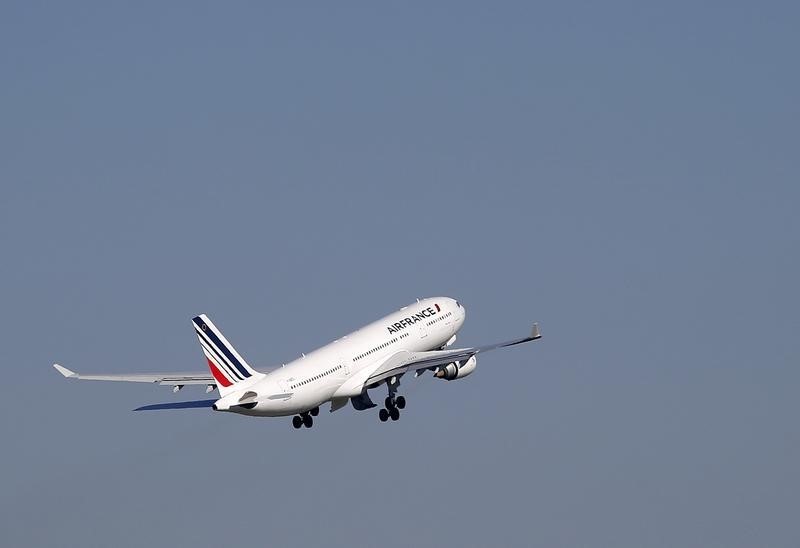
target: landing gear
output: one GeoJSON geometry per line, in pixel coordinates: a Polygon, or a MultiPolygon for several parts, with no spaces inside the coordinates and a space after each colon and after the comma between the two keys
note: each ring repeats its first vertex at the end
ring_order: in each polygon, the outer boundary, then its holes
{"type": "Polygon", "coordinates": [[[385,408],[379,411],[379,418],[382,422],[386,422],[390,417],[392,421],[397,421],[400,417],[400,410],[405,408],[406,402],[405,398],[402,396],[394,397],[390,396],[385,399],[385,408]]]}
{"type": "Polygon", "coordinates": [[[400,410],[404,409],[406,405],[406,400],[404,396],[396,396],[396,393],[399,386],[399,377],[392,377],[386,380],[386,384],[388,389],[388,396],[385,398],[384,403],[385,408],[379,411],[379,418],[382,422],[386,422],[390,418],[394,421],[398,420],[400,416],[400,410]]]}
{"type": "Polygon", "coordinates": [[[310,429],[313,425],[313,419],[312,415],[317,415],[319,412],[319,408],[315,408],[316,412],[315,414],[313,409],[309,412],[302,413],[299,415],[295,415],[292,420],[292,424],[295,429],[299,429],[303,426],[310,429]]]}
{"type": "Polygon", "coordinates": [[[319,412],[319,407],[315,407],[309,411],[312,416],[314,417],[318,416],[319,412]]]}

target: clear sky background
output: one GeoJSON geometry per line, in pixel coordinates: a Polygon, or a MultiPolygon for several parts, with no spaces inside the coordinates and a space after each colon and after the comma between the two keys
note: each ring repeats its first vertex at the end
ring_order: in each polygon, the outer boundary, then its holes
{"type": "Polygon", "coordinates": [[[793,2],[351,3],[71,3],[7,2],[0,7],[0,333],[4,394],[0,402],[0,544],[4,546],[300,546],[795,547],[800,545],[799,399],[800,144],[799,10],[793,2]],[[249,361],[265,367],[288,361],[421,296],[457,296],[468,308],[460,344],[480,344],[525,334],[533,320],[541,321],[543,341],[483,356],[474,375],[460,382],[403,382],[409,405],[398,423],[381,424],[375,411],[323,411],[313,430],[294,431],[287,419],[254,419],[199,410],[133,413],[140,404],[204,398],[203,389],[68,382],[50,367],[55,360],[81,372],[202,371],[204,363],[189,320],[207,312],[249,361]]]}

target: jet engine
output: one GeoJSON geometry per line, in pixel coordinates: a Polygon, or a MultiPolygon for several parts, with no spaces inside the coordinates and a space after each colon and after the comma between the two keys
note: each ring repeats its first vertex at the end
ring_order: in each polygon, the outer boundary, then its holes
{"type": "Polygon", "coordinates": [[[440,368],[435,372],[434,376],[438,378],[442,378],[449,381],[459,379],[467,376],[474,372],[477,366],[477,361],[474,355],[464,362],[454,362],[440,368]]]}

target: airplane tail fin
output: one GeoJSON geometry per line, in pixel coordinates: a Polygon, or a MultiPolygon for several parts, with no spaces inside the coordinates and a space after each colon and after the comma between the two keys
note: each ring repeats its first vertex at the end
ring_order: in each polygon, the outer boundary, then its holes
{"type": "Polygon", "coordinates": [[[252,381],[265,375],[253,369],[235,349],[205,314],[193,318],[193,326],[197,335],[211,373],[215,380],[221,396],[233,390],[238,383],[248,384],[252,381]]]}

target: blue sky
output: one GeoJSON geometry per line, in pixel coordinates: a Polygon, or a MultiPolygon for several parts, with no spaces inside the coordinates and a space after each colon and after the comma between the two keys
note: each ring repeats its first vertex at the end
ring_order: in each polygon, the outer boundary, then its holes
{"type": "Polygon", "coordinates": [[[800,436],[797,425],[799,246],[797,8],[793,3],[421,3],[417,4],[81,3],[10,2],[0,8],[0,223],[4,394],[0,407],[1,464],[0,529],[8,546],[276,545],[709,547],[798,546],[800,436]],[[196,411],[132,413],[141,404],[203,397],[202,390],[67,382],[49,367],[54,360],[82,372],[113,372],[203,369],[202,356],[189,323],[192,315],[207,312],[248,360],[265,368],[285,362],[421,296],[457,296],[468,308],[460,344],[481,344],[524,334],[537,319],[546,338],[533,345],[485,355],[474,375],[460,382],[404,381],[408,407],[399,423],[380,424],[375,412],[323,411],[313,431],[293,431],[288,420],[260,420],[196,411]]]}

